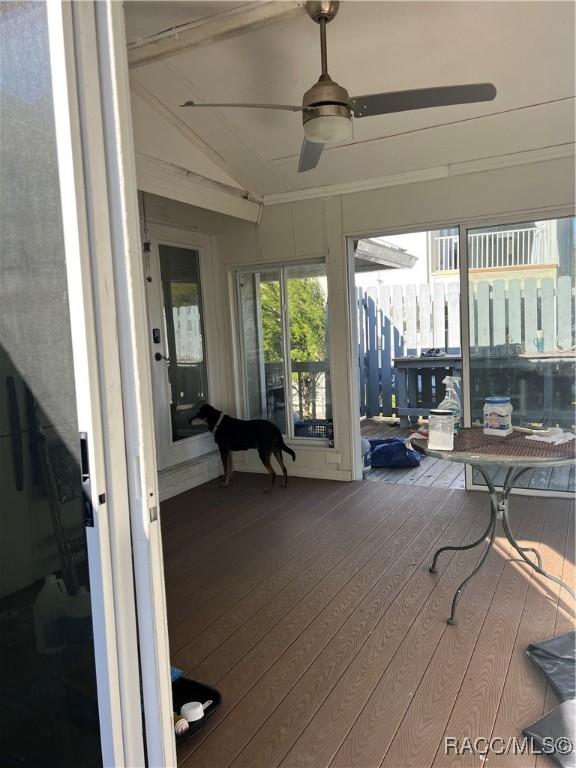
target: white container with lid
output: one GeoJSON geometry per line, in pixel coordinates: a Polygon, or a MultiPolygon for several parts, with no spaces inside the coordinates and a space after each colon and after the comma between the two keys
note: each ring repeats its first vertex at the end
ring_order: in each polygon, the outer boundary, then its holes
{"type": "Polygon", "coordinates": [[[429,431],[428,440],[428,449],[451,451],[454,447],[454,414],[452,410],[436,409],[431,409],[428,424],[429,431]]]}
{"type": "Polygon", "coordinates": [[[488,435],[503,436],[513,433],[512,418],[513,407],[511,403],[511,398],[506,396],[494,396],[492,397],[486,397],[483,412],[483,421],[484,425],[483,432],[488,435]]]}

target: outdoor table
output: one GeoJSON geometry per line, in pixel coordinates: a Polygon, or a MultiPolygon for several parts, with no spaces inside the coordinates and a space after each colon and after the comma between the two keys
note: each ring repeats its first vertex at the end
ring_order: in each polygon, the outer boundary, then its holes
{"type": "Polygon", "coordinates": [[[400,426],[406,429],[409,425],[409,421],[417,420],[419,416],[428,416],[431,409],[435,407],[434,403],[440,401],[443,397],[443,388],[441,382],[447,375],[461,375],[462,369],[462,358],[457,355],[443,355],[394,357],[394,366],[396,401],[396,410],[400,420],[400,426]],[[421,405],[418,404],[419,397],[418,376],[422,379],[421,405]],[[435,380],[435,397],[432,393],[432,375],[435,380]]]}
{"type": "Polygon", "coordinates": [[[472,549],[483,544],[488,536],[487,545],[474,569],[458,588],[454,595],[448,624],[456,624],[456,609],[464,588],[483,565],[494,543],[497,523],[501,521],[505,536],[524,562],[537,572],[560,586],[576,598],[575,592],[561,580],[551,575],[544,570],[540,554],[535,548],[519,546],[511,530],[508,517],[508,499],[514,484],[522,474],[531,469],[544,466],[549,467],[576,463],[576,440],[555,446],[546,442],[527,440],[525,434],[516,432],[504,437],[485,435],[480,427],[462,429],[454,438],[454,451],[428,449],[426,439],[413,439],[414,445],[425,454],[445,460],[468,464],[478,471],[485,478],[490,498],[490,522],[481,537],[469,544],[462,546],[443,546],[434,555],[430,571],[435,574],[438,557],[443,551],[456,551],[472,549]],[[493,480],[495,474],[503,465],[508,469],[501,491],[496,489],[493,480]],[[536,562],[527,556],[527,552],[532,553],[536,562]]]}

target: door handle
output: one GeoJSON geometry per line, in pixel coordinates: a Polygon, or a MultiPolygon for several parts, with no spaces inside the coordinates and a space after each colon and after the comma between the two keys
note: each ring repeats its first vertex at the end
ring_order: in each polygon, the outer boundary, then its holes
{"type": "Polygon", "coordinates": [[[154,354],[154,358],[156,361],[160,361],[164,360],[167,362],[169,362],[169,358],[165,356],[159,352],[157,352],[154,354]]]}

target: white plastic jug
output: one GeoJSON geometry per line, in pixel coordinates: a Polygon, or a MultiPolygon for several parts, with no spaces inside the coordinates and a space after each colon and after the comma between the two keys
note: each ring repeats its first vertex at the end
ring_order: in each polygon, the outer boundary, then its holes
{"type": "Polygon", "coordinates": [[[33,607],[34,628],[37,652],[41,654],[55,654],[61,652],[66,646],[66,629],[64,620],[68,609],[68,594],[63,580],[58,578],[53,573],[45,577],[45,582],[37,597],[33,607]]]}

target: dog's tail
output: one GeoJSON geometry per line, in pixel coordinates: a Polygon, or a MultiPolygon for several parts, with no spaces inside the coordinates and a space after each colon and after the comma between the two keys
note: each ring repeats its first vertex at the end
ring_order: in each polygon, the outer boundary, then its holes
{"type": "Polygon", "coordinates": [[[282,441],[281,446],[281,450],[287,453],[291,456],[293,461],[295,461],[296,457],[296,455],[294,451],[290,448],[282,441]]]}

